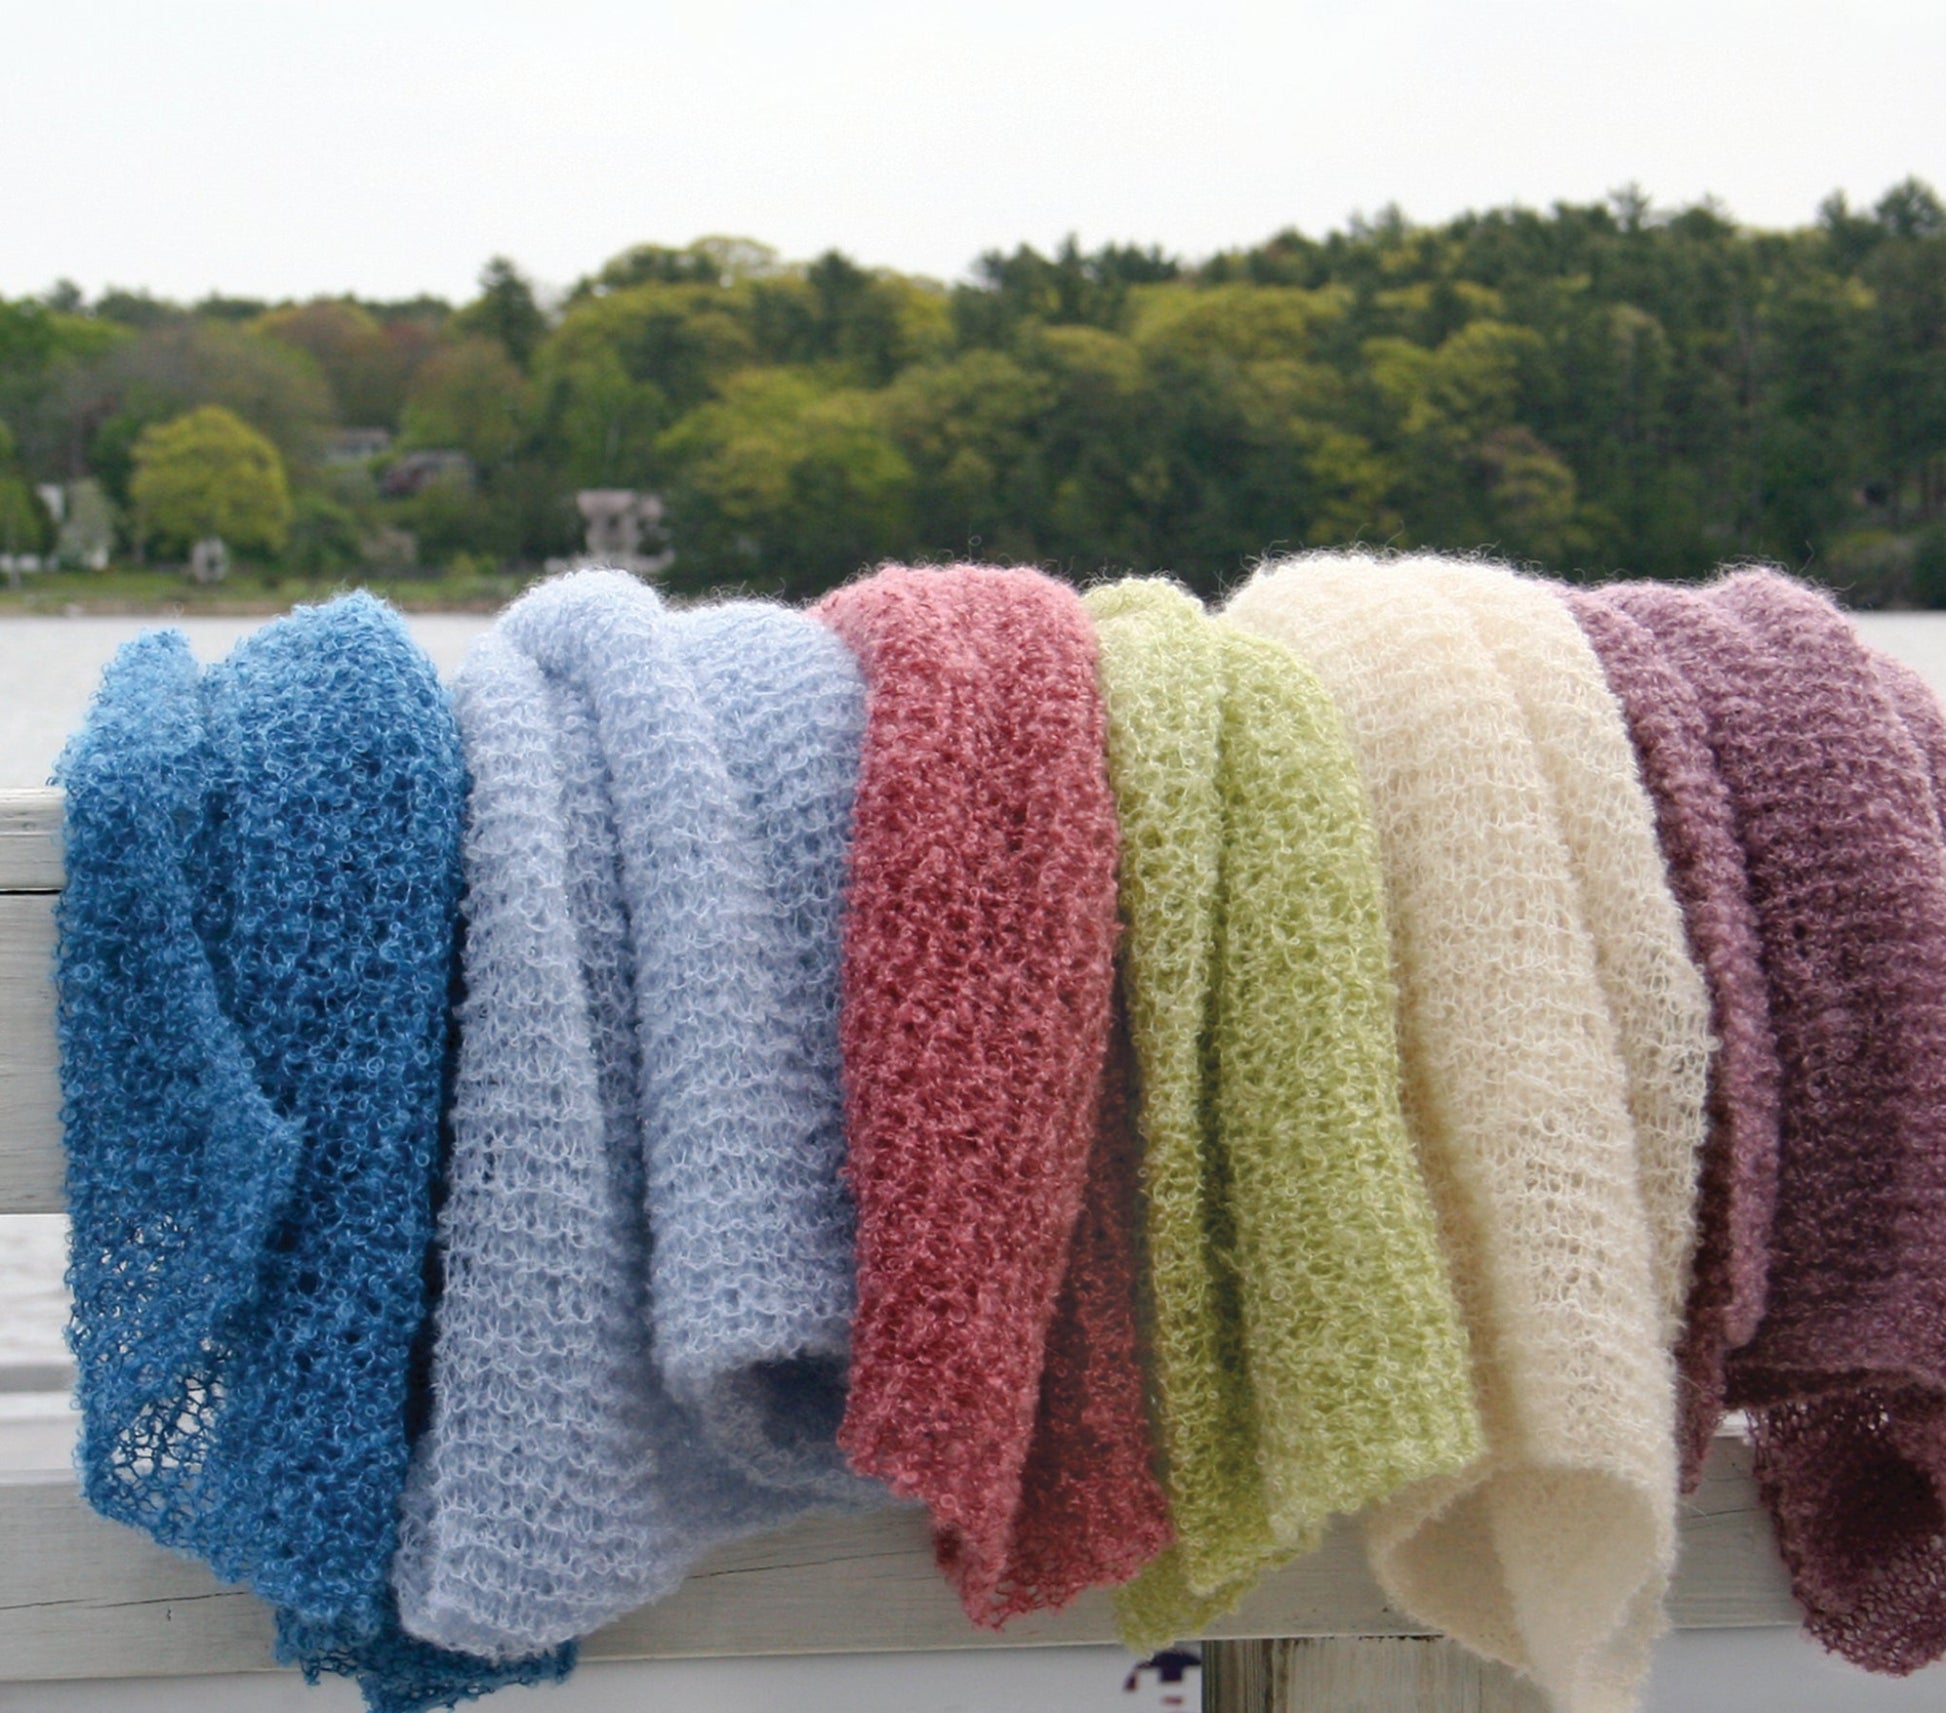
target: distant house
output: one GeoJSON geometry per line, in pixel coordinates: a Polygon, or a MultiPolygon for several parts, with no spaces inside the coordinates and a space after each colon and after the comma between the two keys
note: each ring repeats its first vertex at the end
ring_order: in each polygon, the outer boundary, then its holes
{"type": "Polygon", "coordinates": [[[390,498],[408,497],[418,493],[435,482],[450,479],[471,487],[475,476],[473,461],[464,453],[453,449],[426,449],[405,453],[385,468],[379,483],[381,493],[390,498]]]}
{"type": "Polygon", "coordinates": [[[390,450],[393,436],[389,430],[378,427],[354,427],[335,430],[327,442],[323,461],[328,464],[356,464],[382,455],[390,450]]]}
{"type": "Polygon", "coordinates": [[[579,490],[575,500],[584,522],[585,562],[624,569],[649,577],[666,569],[674,560],[663,525],[663,503],[658,495],[633,489],[579,490]]]}
{"type": "Polygon", "coordinates": [[[57,532],[53,562],[65,566],[99,571],[107,568],[113,556],[115,536],[114,508],[100,482],[92,477],[63,484],[44,484],[37,491],[55,523],[57,532]]]}

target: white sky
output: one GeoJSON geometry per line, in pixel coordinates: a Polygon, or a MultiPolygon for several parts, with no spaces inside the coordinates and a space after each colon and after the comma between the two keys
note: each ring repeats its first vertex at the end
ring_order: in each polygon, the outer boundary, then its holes
{"type": "Polygon", "coordinates": [[[64,274],[92,293],[113,282],[175,296],[439,293],[463,299],[487,256],[507,252],[544,283],[562,287],[631,243],[730,233],[759,237],[796,258],[836,245],[861,262],[956,278],[982,249],[1061,240],[1151,242],[1194,257],[1293,225],[1317,234],[1392,201],[1426,222],[1475,206],[1595,199],[1634,179],[1662,206],[1714,195],[1753,225],[1800,225],[1834,187],[1865,203],[1910,172],[1946,191],[1946,4],[1939,0],[1686,0],[1298,0],[1253,5],[1227,0],[716,0],[712,3],[463,0],[0,0],[0,294],[40,291],[64,274]]]}

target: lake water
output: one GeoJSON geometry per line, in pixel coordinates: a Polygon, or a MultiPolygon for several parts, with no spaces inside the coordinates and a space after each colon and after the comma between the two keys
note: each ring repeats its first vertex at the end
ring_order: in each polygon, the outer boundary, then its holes
{"type": "MultiPolygon", "coordinates": [[[[0,787],[43,783],[67,733],[80,719],[101,667],[120,644],[156,622],[129,619],[82,617],[0,619],[0,787]]],[[[64,1360],[61,1330],[66,1310],[61,1281],[64,1223],[55,1216],[0,1216],[0,1364],[64,1360]]],[[[1946,614],[1862,614],[1857,621],[1869,640],[1912,665],[1946,696],[1946,614]]],[[[411,630],[444,672],[450,672],[489,619],[472,615],[433,615],[410,618],[411,630]]],[[[199,657],[214,660],[264,620],[195,618],[179,622],[199,657]]],[[[30,1406],[0,1393],[0,1422],[30,1406]]]]}

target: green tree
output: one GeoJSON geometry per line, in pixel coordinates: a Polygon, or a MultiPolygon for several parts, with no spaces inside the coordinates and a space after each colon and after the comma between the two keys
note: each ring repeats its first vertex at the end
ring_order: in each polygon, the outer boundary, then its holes
{"type": "Polygon", "coordinates": [[[413,373],[431,349],[431,330],[422,323],[389,324],[351,299],[322,298],[270,310],[255,321],[254,331],[309,356],[331,391],[335,421],[348,425],[396,428],[413,373]]]}
{"type": "Polygon", "coordinates": [[[597,338],[554,339],[543,346],[534,370],[537,410],[564,480],[574,487],[651,487],[661,474],[656,439],[676,418],[665,392],[652,381],[632,378],[618,348],[597,338]]]}
{"type": "Polygon", "coordinates": [[[285,546],[293,509],[282,460],[272,442],[223,406],[205,406],[167,423],[151,425],[136,442],[131,490],[143,536],[169,550],[181,551],[203,537],[218,536],[237,551],[275,554],[285,546]]]}
{"type": "Polygon", "coordinates": [[[11,425],[24,466],[43,479],[66,479],[84,474],[87,432],[78,432],[66,407],[79,378],[131,336],[122,327],[65,309],[30,300],[10,302],[0,298],[0,416],[11,425]]]}
{"type": "Polygon", "coordinates": [[[683,587],[733,580],[793,595],[813,594],[878,559],[908,547],[912,470],[883,428],[874,396],[856,389],[825,391],[803,371],[775,370],[741,376],[729,383],[722,398],[693,412],[664,438],[662,450],[676,472],[669,501],[678,557],[671,580],[683,587]]]}
{"type": "Polygon", "coordinates": [[[316,457],[333,408],[330,391],[310,355],[239,325],[223,322],[167,321],[115,346],[101,361],[74,375],[61,400],[71,438],[87,448],[88,462],[118,504],[129,500],[135,445],[144,429],[207,405],[221,406],[270,439],[286,466],[303,468],[316,457]]]}
{"type": "Polygon", "coordinates": [[[571,306],[536,358],[542,373],[563,373],[581,365],[614,365],[633,386],[656,389],[665,427],[682,414],[712,399],[729,376],[761,360],[749,323],[747,298],[730,288],[699,284],[643,283],[585,298],[571,306]]]}
{"type": "Polygon", "coordinates": [[[473,336],[447,345],[427,358],[416,372],[403,414],[402,440],[409,447],[457,448],[485,469],[505,461],[520,443],[529,403],[529,385],[499,343],[473,336]]]}
{"type": "Polygon", "coordinates": [[[5,423],[0,421],[0,551],[10,555],[40,553],[48,544],[48,520],[37,496],[18,464],[13,439],[5,423]]]}
{"type": "Polygon", "coordinates": [[[496,256],[487,263],[480,277],[480,295],[456,313],[452,321],[459,334],[495,340],[518,367],[525,369],[548,329],[548,318],[538,304],[531,284],[507,257],[496,256]]]}
{"type": "Polygon", "coordinates": [[[882,416],[891,439],[916,477],[917,533],[925,551],[944,555],[1021,559],[1041,558],[1047,499],[1046,475],[1039,442],[1042,426],[1058,395],[1049,377],[1015,356],[977,348],[945,363],[908,369],[882,396],[882,416]]]}
{"type": "Polygon", "coordinates": [[[1358,391],[1334,364],[1356,346],[1344,329],[1354,299],[1342,288],[1312,290],[1229,281],[1205,288],[1163,284],[1139,293],[1132,310],[1134,336],[1146,368],[1141,408],[1154,436],[1153,472],[1144,485],[1153,518],[1151,556],[1205,593],[1215,593],[1268,551],[1390,535],[1398,528],[1390,503],[1397,475],[1371,445],[1358,391]]]}
{"type": "Polygon", "coordinates": [[[860,268],[840,253],[832,250],[806,266],[758,279],[735,289],[735,300],[746,305],[753,341],[764,362],[831,367],[846,383],[880,387],[913,362],[944,354],[952,336],[947,294],[925,283],[860,268]]]}
{"type": "Polygon", "coordinates": [[[363,559],[360,523],[354,510],[326,493],[310,489],[295,496],[283,557],[290,569],[309,576],[336,575],[355,569],[363,559]]]}

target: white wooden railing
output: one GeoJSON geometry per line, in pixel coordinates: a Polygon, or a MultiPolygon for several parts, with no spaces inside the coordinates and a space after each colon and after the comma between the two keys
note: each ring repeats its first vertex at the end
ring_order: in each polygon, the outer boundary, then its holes
{"type": "MultiPolygon", "coordinates": [[[[1086,1595],[1060,1615],[1022,1618],[997,1635],[969,1624],[934,1564],[923,1520],[908,1512],[811,1522],[716,1553],[676,1594],[599,1632],[583,1651],[592,1660],[1112,1643],[1114,1632],[1106,1595],[1086,1595]]],[[[70,1475],[0,1471],[0,1684],[70,1678],[149,1677],[272,1670],[269,1613],[252,1595],[219,1585],[204,1568],[88,1511],[70,1475]]],[[[1296,1705],[1305,1685],[1334,1684],[1333,1705],[1498,1713],[1539,1704],[1510,1674],[1477,1664],[1388,1605],[1366,1570],[1355,1531],[1341,1527],[1320,1551],[1269,1577],[1239,1610],[1212,1628],[1205,1704],[1259,1713],[1296,1705]],[[1227,1644],[1262,1638],[1320,1638],[1305,1648],[1227,1644]]],[[[57,792],[0,790],[0,1214],[60,1211],[62,1170],[52,1010],[53,901],[62,881],[57,792]]],[[[1793,1626],[1799,1620],[1738,1439],[1719,1439],[1700,1491],[1684,1506],[1682,1560],[1671,1604],[1673,1622],[1691,1628],[1793,1626]]]]}

